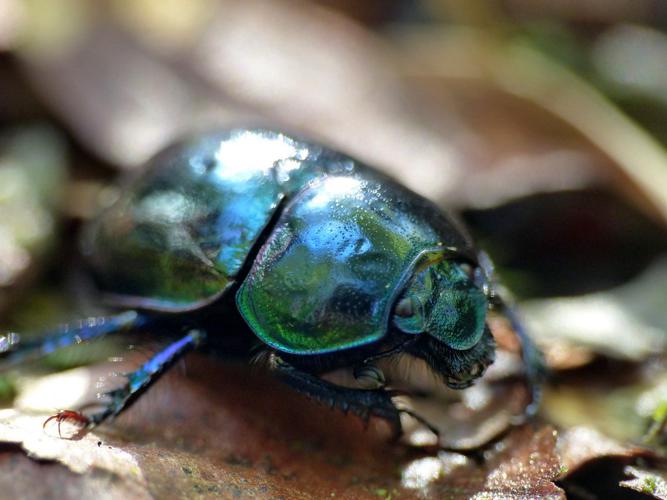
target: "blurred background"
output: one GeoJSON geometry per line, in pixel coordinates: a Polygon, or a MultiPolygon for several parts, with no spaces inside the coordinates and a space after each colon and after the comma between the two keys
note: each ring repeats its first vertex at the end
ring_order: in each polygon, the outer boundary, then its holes
{"type": "MultiPolygon", "coordinates": [[[[539,428],[517,438],[529,452],[537,434],[541,456],[550,456],[550,473],[536,473],[557,498],[565,490],[571,498],[625,496],[666,498],[664,422],[667,406],[667,4],[659,0],[309,0],[105,0],[0,0],[0,325],[27,332],[80,314],[86,294],[76,277],[76,229],[117,193],[116,180],[121,173],[138,168],[154,153],[184,133],[219,126],[268,126],[320,141],[392,174],[413,190],[458,213],[496,264],[501,278],[516,295],[532,335],[544,351],[553,376],[546,390],[539,428]],[[551,444],[544,444],[543,429],[557,429],[560,434],[551,444]]],[[[350,496],[437,497],[452,494],[451,454],[410,469],[405,457],[402,472],[350,496]]],[[[107,357],[106,351],[83,350],[72,359],[52,358],[51,367],[69,368],[107,357]]],[[[0,379],[0,395],[8,407],[23,388],[14,376],[0,379]]],[[[488,469],[465,495],[494,489],[488,469]]],[[[495,324],[501,348],[504,324],[495,324]]],[[[501,467],[516,457],[497,458],[501,467]]]]}

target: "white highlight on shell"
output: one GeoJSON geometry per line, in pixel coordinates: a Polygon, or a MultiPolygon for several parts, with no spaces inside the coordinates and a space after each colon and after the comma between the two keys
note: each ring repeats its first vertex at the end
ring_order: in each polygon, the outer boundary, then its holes
{"type": "Polygon", "coordinates": [[[250,177],[256,175],[258,171],[269,172],[278,161],[294,157],[300,154],[293,142],[284,138],[266,137],[255,132],[248,131],[239,133],[232,138],[221,141],[215,156],[220,165],[216,170],[216,174],[222,179],[235,179],[241,181],[244,173],[250,177]]]}

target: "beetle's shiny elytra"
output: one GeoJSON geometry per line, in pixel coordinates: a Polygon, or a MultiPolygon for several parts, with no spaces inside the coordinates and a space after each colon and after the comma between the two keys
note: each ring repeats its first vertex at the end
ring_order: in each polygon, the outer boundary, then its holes
{"type": "Polygon", "coordinates": [[[401,431],[399,412],[414,414],[393,404],[383,375],[372,361],[399,353],[421,358],[452,388],[466,388],[494,360],[495,344],[485,321],[488,307],[498,308],[509,318],[521,338],[531,382],[539,373],[539,353],[531,345],[512,310],[501,300],[494,285],[487,256],[477,252],[466,232],[447,213],[388,177],[338,152],[275,132],[243,129],[202,134],[184,141],[158,154],[140,174],[128,182],[118,199],[85,229],[81,248],[97,284],[110,305],[130,310],[79,324],[36,343],[21,344],[17,335],[7,348],[6,365],[32,359],[69,344],[156,323],[177,333],[185,326],[188,332],[129,375],[127,385],[104,395],[109,399],[96,414],[76,417],[90,427],[122,411],[172,364],[188,351],[221,336],[239,335],[238,329],[208,323],[198,317],[228,318],[234,305],[256,338],[256,345],[268,354],[268,367],[293,388],[317,400],[367,418],[373,415],[387,420],[397,434],[401,431]],[[319,378],[324,372],[343,367],[352,368],[362,388],[338,387],[319,378]]]}
{"type": "Polygon", "coordinates": [[[441,316],[446,331],[434,330],[430,333],[455,349],[470,349],[482,336],[487,305],[482,293],[452,261],[442,262],[440,247],[455,248],[460,255],[476,259],[471,241],[457,225],[430,202],[346,156],[272,132],[240,130],[196,138],[162,155],[88,231],[85,249],[102,289],[119,305],[176,313],[205,306],[240,284],[236,297],[239,310],[255,334],[265,343],[282,352],[316,355],[380,341],[390,326],[392,308],[399,296],[418,282],[422,290],[413,293],[422,306],[433,309],[432,322],[441,316]],[[426,273],[416,281],[416,270],[429,256],[438,270],[437,280],[426,273]],[[249,256],[254,259],[246,275],[240,274],[249,256]]]}

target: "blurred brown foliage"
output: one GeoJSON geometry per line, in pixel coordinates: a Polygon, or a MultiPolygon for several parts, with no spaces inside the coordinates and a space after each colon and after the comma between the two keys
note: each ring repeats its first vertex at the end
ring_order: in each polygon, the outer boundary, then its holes
{"type": "MultiPolygon", "coordinates": [[[[553,372],[539,419],[515,428],[510,421],[525,399],[515,341],[502,320],[491,325],[502,350],[484,382],[456,396],[444,390],[413,404],[443,426],[450,452],[421,448],[420,429],[410,428],[404,444],[389,443],[381,422],[365,431],[358,421],[321,408],[247,369],[198,356],[189,361],[187,374],[170,375],[119,421],[73,442],[42,431],[41,422],[56,407],[73,406],[95,393],[95,380],[113,368],[103,362],[42,378],[44,367],[3,376],[0,389],[9,406],[0,413],[0,490],[10,497],[87,497],[422,498],[604,498],[612,496],[667,498],[664,423],[667,416],[667,302],[666,283],[667,217],[667,8],[659,0],[469,0],[355,1],[343,0],[105,0],[0,0],[0,321],[9,328],[38,329],[86,309],[71,297],[85,296],[76,278],[75,230],[114,194],[116,172],[135,168],[181,133],[217,126],[267,126],[297,133],[342,150],[394,175],[412,189],[463,215],[480,243],[494,257],[502,277],[521,299],[522,311],[553,372]]],[[[69,367],[108,357],[108,343],[102,352],[86,351],[74,361],[51,359],[51,367],[69,367]]]]}

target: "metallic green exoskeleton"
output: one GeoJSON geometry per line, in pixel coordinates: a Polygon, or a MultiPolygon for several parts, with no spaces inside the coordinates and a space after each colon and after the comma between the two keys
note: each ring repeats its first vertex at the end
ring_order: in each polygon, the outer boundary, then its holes
{"type": "MultiPolygon", "coordinates": [[[[96,282],[110,304],[132,310],[106,320],[106,330],[129,328],[166,319],[173,324],[183,315],[195,326],[188,335],[152,359],[130,381],[127,392],[113,396],[111,406],[88,419],[92,426],[123,409],[160,373],[167,364],[214,335],[235,335],[219,324],[214,332],[197,327],[197,313],[228,307],[232,293],[239,313],[269,355],[270,367],[297,390],[364,417],[375,415],[386,419],[399,431],[398,411],[384,388],[353,389],[334,386],[317,376],[328,370],[348,366],[367,376],[374,359],[404,352],[423,359],[453,388],[467,387],[494,359],[494,341],[486,325],[487,310],[493,306],[505,308],[490,278],[490,266],[480,264],[480,256],[462,227],[431,203],[389,178],[343,154],[275,132],[263,130],[234,130],[200,135],[173,146],[157,156],[143,172],[129,181],[119,198],[85,230],[82,248],[96,282]]],[[[95,328],[82,329],[78,337],[96,337],[95,328]]]]}

